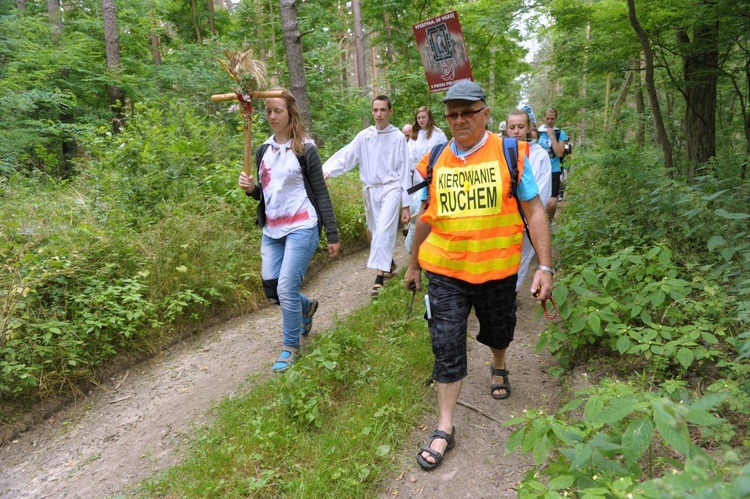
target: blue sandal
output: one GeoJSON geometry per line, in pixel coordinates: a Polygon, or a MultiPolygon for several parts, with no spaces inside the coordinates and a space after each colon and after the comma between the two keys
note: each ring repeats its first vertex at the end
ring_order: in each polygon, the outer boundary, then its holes
{"type": "Polygon", "coordinates": [[[298,348],[290,347],[285,346],[282,350],[280,356],[274,364],[272,368],[274,372],[282,372],[289,368],[296,359],[297,357],[298,348]]]}

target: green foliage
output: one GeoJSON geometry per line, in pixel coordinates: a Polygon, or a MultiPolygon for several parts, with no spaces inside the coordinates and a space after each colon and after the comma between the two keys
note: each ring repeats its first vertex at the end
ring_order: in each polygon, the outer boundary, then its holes
{"type": "Polygon", "coordinates": [[[537,347],[552,351],[565,367],[584,365],[593,358],[608,359],[609,370],[627,372],[638,388],[628,384],[605,382],[585,397],[573,400],[553,417],[534,413],[514,422],[525,424],[508,440],[509,448],[534,453],[535,461],[552,463],[540,473],[550,478],[545,483],[537,470],[528,474],[522,484],[523,496],[557,497],[572,492],[588,497],[684,497],[733,497],[747,486],[742,467],[746,457],[749,374],[742,355],[750,350],[746,333],[749,262],[747,196],[746,190],[713,174],[696,177],[690,185],[670,178],[641,151],[604,149],[598,153],[577,154],[566,192],[567,205],[555,233],[563,274],[553,293],[562,317],[544,332],[537,347]]]}
{"type": "MultiPolygon", "coordinates": [[[[123,353],[156,349],[183,326],[202,320],[209,311],[255,306],[262,295],[259,248],[260,232],[255,227],[255,204],[236,187],[242,145],[235,128],[209,120],[191,107],[175,103],[170,106],[138,104],[128,118],[129,127],[116,137],[108,133],[87,136],[88,161],[79,176],[66,183],[14,176],[3,187],[3,215],[0,227],[0,250],[5,271],[0,276],[0,302],[3,312],[0,334],[0,397],[18,399],[60,391],[91,377],[106,360],[123,353]]],[[[366,234],[361,208],[359,179],[353,174],[333,183],[332,193],[343,248],[360,245],[366,234]]]]}
{"type": "Polygon", "coordinates": [[[728,295],[704,278],[696,277],[692,282],[686,281],[672,259],[672,253],[662,246],[626,248],[608,257],[597,257],[584,264],[571,267],[568,275],[554,291],[563,321],[552,325],[540,341],[538,348],[548,347],[566,366],[575,352],[590,350],[592,345],[598,345],[614,352],[648,362],[648,369],[662,372],[675,370],[684,375],[687,370],[724,356],[725,352],[719,343],[731,326],[731,309],[728,295]]]}
{"type": "Polygon", "coordinates": [[[519,449],[523,453],[531,453],[536,465],[547,464],[540,470],[529,471],[519,489],[519,497],[560,497],[572,495],[583,497],[685,497],[739,497],[736,492],[747,491],[747,466],[743,467],[734,450],[712,457],[694,441],[690,434],[712,431],[726,422],[714,415],[717,406],[725,399],[726,395],[710,395],[694,401],[676,401],[622,382],[603,380],[598,387],[587,390],[582,397],[571,400],[554,415],[547,415],[540,411],[528,411],[504,424],[516,427],[506,442],[506,453],[519,449]]]}
{"type": "Polygon", "coordinates": [[[404,321],[406,293],[401,287],[388,285],[378,300],[351,315],[334,329],[317,334],[289,371],[266,382],[254,385],[251,392],[221,404],[215,425],[203,431],[195,441],[188,458],[156,481],[147,484],[148,492],[155,495],[244,497],[251,495],[266,497],[352,497],[370,497],[377,493],[379,480],[392,470],[394,456],[402,441],[401,430],[424,412],[427,403],[422,385],[414,382],[415,377],[429,369],[431,352],[423,320],[416,316],[404,321]],[[279,452],[291,446],[294,452],[279,452]]]}

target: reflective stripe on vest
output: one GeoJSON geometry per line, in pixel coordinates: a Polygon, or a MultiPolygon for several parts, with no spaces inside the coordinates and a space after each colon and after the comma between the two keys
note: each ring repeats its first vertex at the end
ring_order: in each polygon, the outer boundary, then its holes
{"type": "MultiPolygon", "coordinates": [[[[466,164],[447,147],[435,163],[430,190],[429,205],[422,219],[431,225],[431,232],[419,248],[419,263],[425,270],[476,284],[505,278],[517,273],[520,265],[524,226],[515,198],[509,197],[511,178],[503,155],[502,142],[496,135],[491,134],[485,145],[470,156],[466,164]]],[[[523,142],[519,156],[519,182],[523,169],[524,154],[529,151],[523,142]]]]}

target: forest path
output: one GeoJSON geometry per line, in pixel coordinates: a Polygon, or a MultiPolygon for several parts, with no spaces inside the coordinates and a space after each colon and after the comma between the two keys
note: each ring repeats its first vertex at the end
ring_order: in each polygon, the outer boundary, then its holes
{"type": "MultiPolygon", "coordinates": [[[[269,307],[209,328],[165,350],[161,355],[134,366],[102,384],[85,398],[25,432],[0,449],[0,495],[1,499],[58,497],[81,498],[129,496],[142,481],[178,462],[196,427],[211,421],[211,409],[222,399],[246,391],[245,383],[256,383],[272,375],[270,368],[280,349],[281,318],[277,307],[269,307]]],[[[457,444],[438,471],[427,474],[417,467],[414,454],[436,422],[436,410],[426,417],[425,426],[409,436],[398,456],[404,472],[383,483],[383,496],[392,497],[397,490],[400,497],[511,497],[512,488],[529,467],[529,461],[515,456],[504,457],[502,447],[509,430],[475,411],[459,405],[456,412],[457,444]]],[[[534,319],[533,302],[520,293],[517,333],[508,355],[512,397],[498,402],[489,395],[488,349],[470,340],[469,377],[465,380],[461,400],[501,422],[528,407],[548,406],[558,392],[557,383],[545,374],[551,359],[533,353],[534,344],[544,326],[543,321],[534,319]]],[[[321,299],[313,331],[330,328],[338,318],[368,303],[373,271],[366,269],[367,251],[361,251],[334,261],[303,286],[307,295],[321,299]]],[[[395,258],[400,270],[408,261],[399,236],[395,258]]],[[[469,330],[475,334],[476,323],[469,330]]]]}

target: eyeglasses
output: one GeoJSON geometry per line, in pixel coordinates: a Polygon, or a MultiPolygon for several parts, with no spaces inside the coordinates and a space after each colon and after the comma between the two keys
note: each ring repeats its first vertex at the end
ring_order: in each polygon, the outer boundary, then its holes
{"type": "Polygon", "coordinates": [[[450,113],[444,115],[445,119],[449,121],[454,121],[461,117],[467,119],[474,116],[478,113],[486,109],[486,106],[476,110],[471,110],[465,111],[458,113],[450,113]]]}

